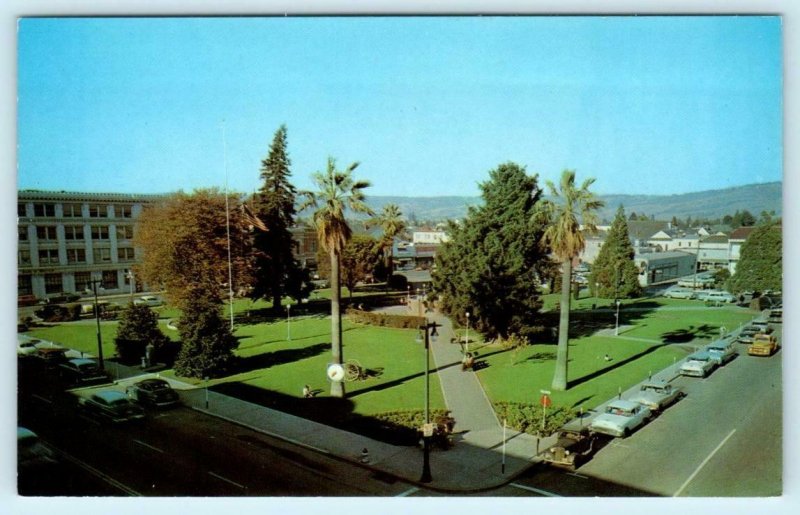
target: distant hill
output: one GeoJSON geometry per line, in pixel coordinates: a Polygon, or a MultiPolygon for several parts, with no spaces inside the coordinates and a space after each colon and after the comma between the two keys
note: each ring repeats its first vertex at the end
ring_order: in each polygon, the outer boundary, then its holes
{"type": "MultiPolygon", "coordinates": [[[[628,216],[632,211],[641,214],[652,215],[659,220],[669,220],[674,216],[683,219],[689,216],[693,218],[719,218],[737,211],[747,210],[757,217],[763,211],[774,211],[778,217],[782,215],[782,182],[773,182],[675,195],[605,195],[600,197],[607,206],[599,213],[601,219],[612,220],[619,205],[623,205],[628,216]]],[[[413,215],[419,220],[438,220],[463,218],[466,214],[468,206],[479,205],[482,201],[480,197],[460,197],[454,196],[426,197],[368,196],[367,201],[371,208],[378,212],[385,205],[391,203],[397,204],[404,215],[409,218],[413,215]]]]}

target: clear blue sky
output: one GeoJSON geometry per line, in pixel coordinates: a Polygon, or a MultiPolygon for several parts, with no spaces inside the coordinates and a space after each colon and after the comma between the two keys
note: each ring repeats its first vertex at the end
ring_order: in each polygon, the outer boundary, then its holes
{"type": "Polygon", "coordinates": [[[258,188],[260,163],[279,124],[286,123],[294,184],[301,189],[312,187],[308,177],[334,155],[342,166],[360,160],[357,176],[372,181],[371,195],[478,195],[478,185],[498,163],[512,160],[553,181],[564,168],[576,169],[579,178],[595,176],[597,193],[672,194],[782,179],[782,31],[780,17],[445,17],[441,18],[317,18],[25,19],[19,22],[18,185],[20,189],[153,193],[224,185],[225,175],[221,124],[225,119],[229,188],[247,192],[258,188]]]}

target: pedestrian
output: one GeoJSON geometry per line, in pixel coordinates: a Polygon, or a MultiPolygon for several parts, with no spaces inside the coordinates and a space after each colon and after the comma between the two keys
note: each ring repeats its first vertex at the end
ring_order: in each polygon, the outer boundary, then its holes
{"type": "Polygon", "coordinates": [[[311,398],[313,395],[309,385],[304,385],[303,390],[303,397],[306,398],[311,398]]]}
{"type": "Polygon", "coordinates": [[[606,362],[611,361],[612,358],[607,354],[605,354],[604,359],[606,362]]]}

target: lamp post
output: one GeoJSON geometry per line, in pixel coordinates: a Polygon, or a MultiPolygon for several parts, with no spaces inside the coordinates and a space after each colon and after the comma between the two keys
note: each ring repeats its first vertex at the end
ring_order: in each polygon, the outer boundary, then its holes
{"type": "Polygon", "coordinates": [[[409,285],[407,285],[407,305],[411,306],[410,305],[410,292],[411,286],[409,285]]]}
{"type": "Polygon", "coordinates": [[[437,324],[434,322],[428,322],[419,327],[420,333],[417,339],[418,342],[424,342],[425,360],[425,405],[424,409],[425,423],[423,430],[423,469],[420,482],[427,483],[432,481],[430,466],[430,445],[429,441],[431,432],[430,421],[429,377],[429,353],[430,341],[437,341],[438,335],[436,330],[437,324]]]}
{"type": "Polygon", "coordinates": [[[470,317],[470,313],[468,310],[466,313],[466,321],[467,319],[466,328],[466,333],[465,350],[465,354],[469,352],[469,333],[470,317]]]}
{"type": "Polygon", "coordinates": [[[91,284],[94,296],[94,310],[96,321],[96,331],[98,347],[98,361],[100,369],[104,369],[104,363],[102,345],[102,340],[100,328],[100,318],[97,291],[97,284],[102,282],[102,280],[90,280],[88,284],[91,284]]]}
{"type": "Polygon", "coordinates": [[[130,302],[133,303],[134,287],[134,274],[132,269],[129,269],[127,273],[126,272],[126,276],[130,283],[130,302]]]}
{"type": "Polygon", "coordinates": [[[291,306],[290,302],[288,302],[286,307],[287,313],[287,341],[291,341],[291,319],[290,310],[291,306]]]}
{"type": "Polygon", "coordinates": [[[619,332],[619,311],[620,305],[621,303],[619,299],[616,299],[616,312],[615,316],[616,320],[615,329],[615,336],[618,336],[619,332]]]}

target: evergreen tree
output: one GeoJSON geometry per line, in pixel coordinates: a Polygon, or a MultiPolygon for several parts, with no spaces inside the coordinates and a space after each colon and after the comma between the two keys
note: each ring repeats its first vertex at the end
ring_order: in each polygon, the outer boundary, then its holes
{"type": "Polygon", "coordinates": [[[620,205],[606,238],[592,267],[591,281],[596,285],[595,295],[604,298],[628,298],[635,297],[641,294],[641,289],[638,279],[638,271],[633,259],[635,252],[629,237],[628,226],[623,207],[620,205]]]}
{"type": "Polygon", "coordinates": [[[478,330],[490,337],[517,334],[524,335],[527,328],[535,325],[541,303],[536,293],[536,287],[541,265],[548,261],[540,245],[544,224],[530,222],[542,194],[536,178],[526,175],[524,168],[514,163],[506,163],[489,172],[490,180],[480,185],[484,204],[480,207],[470,207],[467,216],[460,225],[451,222],[448,229],[450,241],[441,246],[436,258],[436,270],[432,273],[434,290],[442,295],[441,309],[449,316],[466,324],[466,312],[470,312],[470,323],[478,330]]]}
{"type": "Polygon", "coordinates": [[[782,235],[780,223],[766,225],[761,225],[752,231],[741,247],[740,259],[736,267],[736,271],[730,281],[732,292],[737,293],[744,291],[782,290],[782,235]]]}
{"type": "Polygon", "coordinates": [[[307,293],[308,283],[301,272],[301,267],[293,255],[294,242],[290,229],[294,225],[296,189],[290,182],[290,161],[287,151],[287,130],[285,125],[281,125],[275,134],[267,156],[261,163],[260,176],[263,182],[261,187],[255,198],[255,213],[267,227],[268,231],[256,231],[253,236],[254,262],[254,283],[250,298],[257,299],[261,298],[272,299],[273,310],[280,310],[281,300],[285,295],[300,299],[307,293]]]}
{"type": "Polygon", "coordinates": [[[145,355],[147,345],[152,343],[154,356],[160,354],[169,340],[158,327],[158,315],[147,306],[130,304],[122,311],[115,339],[117,354],[123,363],[139,363],[141,357],[145,355]]]}
{"type": "Polygon", "coordinates": [[[219,303],[212,296],[206,295],[202,289],[196,288],[192,297],[185,304],[178,326],[182,342],[181,350],[175,363],[175,370],[178,375],[198,378],[222,375],[229,367],[233,358],[232,350],[236,347],[237,343],[227,323],[222,317],[219,303]]]}

